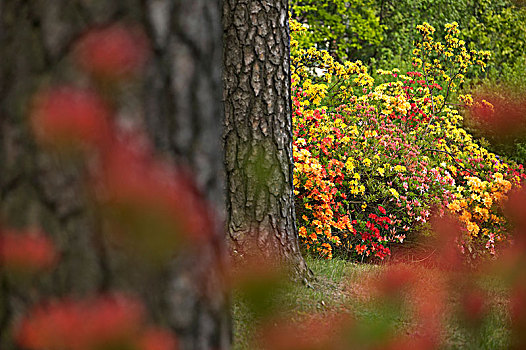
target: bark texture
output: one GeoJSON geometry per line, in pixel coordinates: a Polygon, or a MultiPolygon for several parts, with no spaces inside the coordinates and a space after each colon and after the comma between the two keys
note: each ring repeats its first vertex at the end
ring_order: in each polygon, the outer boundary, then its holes
{"type": "Polygon", "coordinates": [[[176,332],[182,349],[229,349],[231,336],[227,299],[221,289],[222,270],[224,259],[224,228],[223,159],[221,149],[222,106],[221,101],[221,48],[220,0],[119,0],[95,1],[73,0],[34,1],[2,0],[0,6],[0,211],[2,225],[14,227],[40,226],[50,234],[61,251],[61,261],[57,269],[51,273],[20,284],[0,272],[0,349],[15,349],[10,328],[29,306],[47,298],[71,295],[79,297],[103,291],[122,290],[140,295],[146,302],[153,320],[171,328],[176,332]],[[113,23],[118,20],[142,24],[150,38],[153,53],[143,80],[126,87],[122,94],[122,123],[142,124],[146,127],[158,150],[177,165],[189,169],[195,176],[198,189],[218,210],[213,242],[177,257],[173,264],[162,271],[150,269],[115,251],[101,235],[100,220],[82,197],[82,168],[39,149],[35,144],[26,122],[30,98],[44,84],[75,81],[77,75],[70,62],[69,53],[72,45],[82,32],[94,26],[113,23]]]}
{"type": "Polygon", "coordinates": [[[257,249],[273,254],[277,254],[302,276],[308,271],[299,250],[295,217],[293,191],[292,127],[290,89],[290,36],[288,22],[288,0],[223,0],[224,88],[225,112],[224,142],[227,177],[227,225],[231,240],[234,255],[244,255],[247,244],[257,245],[257,249]]]}

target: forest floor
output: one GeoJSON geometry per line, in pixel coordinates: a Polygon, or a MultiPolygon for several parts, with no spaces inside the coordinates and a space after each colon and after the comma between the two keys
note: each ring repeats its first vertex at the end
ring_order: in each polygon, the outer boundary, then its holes
{"type": "MultiPolygon", "coordinates": [[[[291,284],[281,290],[278,309],[282,312],[286,309],[286,315],[292,320],[315,314],[328,315],[336,311],[348,313],[361,324],[373,325],[370,329],[374,330],[377,325],[389,323],[389,327],[397,332],[411,334],[409,330],[414,323],[411,316],[410,308],[403,308],[387,316],[370,298],[371,290],[364,281],[370,280],[382,273],[387,265],[357,264],[338,259],[328,260],[308,258],[307,263],[315,275],[315,280],[309,285],[291,284]]],[[[507,299],[505,290],[496,281],[485,281],[484,289],[491,294],[491,312],[487,313],[482,325],[474,331],[462,326],[457,316],[450,314],[444,318],[441,336],[443,340],[442,349],[508,349],[510,344],[510,332],[508,328],[507,299]]],[[[233,296],[234,350],[252,350],[256,348],[252,341],[258,324],[244,301],[239,296],[233,296]]],[[[433,268],[416,265],[409,267],[416,272],[418,279],[428,279],[433,286],[435,273],[433,268]]],[[[446,298],[447,308],[458,309],[459,297],[453,293],[449,293],[446,298]]]]}

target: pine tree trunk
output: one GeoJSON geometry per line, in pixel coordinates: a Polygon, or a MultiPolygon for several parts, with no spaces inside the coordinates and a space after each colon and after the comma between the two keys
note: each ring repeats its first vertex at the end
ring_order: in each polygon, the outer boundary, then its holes
{"type": "Polygon", "coordinates": [[[224,205],[221,136],[222,107],[221,102],[221,33],[219,0],[125,0],[91,1],[72,0],[34,1],[2,0],[0,4],[0,206],[1,224],[10,227],[40,226],[53,237],[61,252],[61,262],[54,271],[21,285],[0,271],[0,349],[16,349],[11,334],[13,323],[33,304],[51,297],[75,296],[80,297],[102,292],[118,290],[142,296],[154,321],[171,328],[177,333],[181,349],[228,349],[231,341],[228,301],[221,286],[225,258],[223,219],[224,205]],[[152,271],[117,252],[101,234],[100,220],[82,196],[82,168],[38,148],[26,122],[31,96],[44,84],[74,80],[76,76],[68,56],[72,45],[82,32],[95,25],[113,23],[117,21],[126,21],[143,25],[150,39],[153,53],[143,80],[125,90],[122,114],[133,114],[132,123],[145,125],[157,148],[175,164],[191,170],[195,177],[198,189],[217,209],[217,219],[212,229],[213,242],[177,257],[173,264],[162,271],[152,271]]]}
{"type": "Polygon", "coordinates": [[[305,276],[308,270],[299,250],[294,208],[293,187],[292,131],[290,85],[290,40],[288,22],[288,1],[223,0],[224,89],[225,113],[224,146],[227,177],[227,224],[234,256],[246,254],[246,247],[256,245],[258,250],[279,255],[281,259],[291,264],[300,276],[305,276]]]}

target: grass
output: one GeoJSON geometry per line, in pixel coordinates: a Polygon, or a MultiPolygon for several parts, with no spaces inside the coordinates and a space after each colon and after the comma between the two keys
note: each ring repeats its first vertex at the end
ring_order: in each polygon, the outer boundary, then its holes
{"type": "MultiPolygon", "coordinates": [[[[399,332],[409,333],[413,324],[410,308],[386,309],[367,300],[372,290],[363,282],[382,273],[386,267],[377,265],[352,263],[343,260],[335,259],[329,261],[309,258],[307,262],[317,279],[308,286],[301,284],[287,284],[281,291],[276,303],[278,312],[286,311],[287,316],[294,320],[312,314],[328,314],[334,310],[344,311],[353,315],[361,325],[368,325],[375,330],[378,325],[391,327],[399,332]]],[[[445,349],[507,349],[510,344],[510,332],[507,327],[508,321],[506,310],[507,300],[505,292],[497,280],[483,281],[485,290],[491,295],[491,313],[485,318],[482,326],[473,331],[463,325],[454,313],[446,319],[443,336],[445,349]]],[[[259,323],[241,296],[233,295],[234,350],[253,350],[251,340],[259,323]]],[[[428,268],[416,268],[419,280],[432,279],[433,271],[428,268]]],[[[446,307],[454,309],[459,306],[458,295],[451,293],[448,297],[446,307]]]]}

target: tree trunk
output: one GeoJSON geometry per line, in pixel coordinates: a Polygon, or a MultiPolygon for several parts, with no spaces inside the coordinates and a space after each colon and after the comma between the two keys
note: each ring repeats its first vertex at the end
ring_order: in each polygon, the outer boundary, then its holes
{"type": "Polygon", "coordinates": [[[32,305],[48,298],[69,296],[80,297],[106,291],[121,290],[140,295],[146,303],[153,320],[176,331],[181,349],[225,349],[230,347],[230,322],[228,314],[228,302],[221,284],[225,259],[223,214],[224,210],[223,169],[220,134],[222,117],[221,92],[221,33],[219,0],[128,0],[88,1],[74,0],[32,1],[2,0],[0,4],[0,122],[0,209],[2,226],[17,227],[39,226],[50,234],[61,252],[61,263],[52,273],[40,276],[21,285],[0,271],[0,349],[16,349],[11,333],[14,322],[32,305]],[[155,272],[115,250],[101,234],[101,220],[83,198],[82,168],[41,150],[35,144],[26,122],[30,98],[42,84],[71,81],[77,77],[68,58],[72,45],[82,32],[97,25],[114,23],[118,21],[142,24],[150,39],[153,53],[144,77],[139,83],[128,85],[123,94],[121,115],[133,114],[132,123],[145,125],[157,148],[176,165],[189,169],[194,175],[198,189],[217,209],[212,242],[178,257],[171,266],[155,272]]]}
{"type": "Polygon", "coordinates": [[[246,255],[246,247],[255,245],[259,251],[276,254],[284,261],[291,264],[300,276],[305,276],[307,268],[299,250],[294,208],[293,187],[292,129],[290,87],[290,38],[288,22],[288,1],[223,0],[223,25],[224,69],[223,73],[225,112],[224,142],[227,177],[227,224],[234,256],[246,255]]]}

